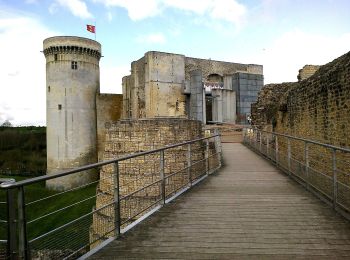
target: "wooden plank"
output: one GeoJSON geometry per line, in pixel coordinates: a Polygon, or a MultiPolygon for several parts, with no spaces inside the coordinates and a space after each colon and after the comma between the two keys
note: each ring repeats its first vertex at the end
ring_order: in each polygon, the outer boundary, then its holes
{"type": "Polygon", "coordinates": [[[336,213],[329,207],[279,171],[266,161],[252,152],[241,144],[228,143],[223,145],[225,165],[218,173],[209,177],[200,184],[176,199],[119,239],[111,243],[93,255],[90,259],[248,259],[328,259],[338,257],[350,258],[350,223],[336,213]]]}

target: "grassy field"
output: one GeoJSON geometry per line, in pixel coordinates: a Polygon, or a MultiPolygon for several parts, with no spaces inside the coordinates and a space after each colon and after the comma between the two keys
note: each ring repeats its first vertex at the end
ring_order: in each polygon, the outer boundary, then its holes
{"type": "Polygon", "coordinates": [[[42,175],[46,173],[46,127],[40,127],[30,126],[28,127],[0,127],[0,174],[12,175],[33,176],[42,175]]]}
{"type": "MultiPolygon", "coordinates": [[[[92,184],[86,187],[76,190],[60,194],[59,192],[49,190],[45,188],[45,183],[38,183],[25,187],[25,197],[27,206],[25,211],[28,222],[27,227],[28,240],[34,239],[79,217],[90,212],[95,204],[95,199],[94,197],[83,202],[79,203],[81,201],[96,194],[96,184],[92,184]],[[46,217],[39,219],[38,218],[56,211],[57,212],[46,217]],[[53,197],[44,200],[40,200],[51,196],[53,197]],[[71,207],[69,206],[77,202],[75,206],[71,207]]],[[[51,248],[74,248],[83,243],[87,243],[89,237],[88,231],[92,221],[92,216],[90,215],[77,222],[40,239],[33,243],[32,247],[41,247],[46,249],[51,248]]],[[[7,232],[6,229],[6,224],[0,224],[0,240],[5,240],[7,232]]],[[[0,219],[6,220],[6,204],[0,204],[0,219]]],[[[6,202],[6,193],[2,189],[0,192],[0,202],[6,202]]],[[[17,181],[24,179],[24,177],[15,177],[17,181]]],[[[1,178],[7,177],[0,175],[1,178]]]]}

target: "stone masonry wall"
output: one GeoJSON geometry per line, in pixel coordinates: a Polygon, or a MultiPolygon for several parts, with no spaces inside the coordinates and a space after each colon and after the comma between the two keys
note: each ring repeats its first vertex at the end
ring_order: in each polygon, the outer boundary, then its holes
{"type": "MultiPolygon", "coordinates": [[[[332,145],[349,148],[350,146],[350,52],[325,65],[320,67],[314,75],[307,79],[299,82],[270,85],[265,86],[259,95],[258,101],[253,105],[253,123],[260,128],[313,140],[332,145]]],[[[326,173],[330,178],[318,179],[316,185],[323,189],[325,194],[332,196],[332,151],[316,145],[310,145],[309,150],[310,166],[314,171],[326,173]]],[[[337,152],[337,168],[338,180],[343,183],[350,185],[350,174],[349,170],[350,160],[349,154],[345,153],[337,152]]],[[[305,164],[304,151],[304,143],[295,141],[291,142],[292,158],[295,160],[305,164]]],[[[339,184],[339,189],[338,199],[350,207],[350,191],[339,184]]],[[[278,143],[281,154],[287,155],[287,141],[283,138],[279,138],[278,143]]],[[[286,156],[281,157],[281,163],[286,163],[286,156]]],[[[317,174],[318,178],[322,175],[317,174]]]]}
{"type": "Polygon", "coordinates": [[[106,134],[105,122],[116,121],[120,119],[122,114],[123,104],[123,94],[96,94],[97,126],[97,139],[98,161],[101,161],[103,158],[103,153],[106,134]]]}
{"type": "MultiPolygon", "coordinates": [[[[200,121],[171,118],[153,119],[123,120],[110,124],[106,124],[107,130],[104,154],[104,160],[107,160],[139,152],[160,148],[170,144],[178,143],[202,137],[202,126],[200,121]]],[[[119,170],[120,196],[122,197],[132,193],[145,186],[151,184],[160,179],[160,153],[156,153],[119,162],[119,170]]],[[[180,170],[187,166],[187,146],[183,146],[167,150],[164,155],[165,161],[164,170],[166,176],[179,170],[179,174],[174,175],[166,180],[166,194],[170,195],[177,190],[188,183],[189,178],[187,170],[180,170]]],[[[161,198],[160,182],[134,194],[121,202],[121,215],[122,221],[133,220],[139,217],[136,213],[157,201],[161,198]]],[[[113,165],[103,166],[100,172],[100,181],[98,186],[96,202],[96,209],[101,208],[114,200],[115,168],[113,165]]],[[[107,232],[114,229],[114,207],[113,204],[94,214],[93,219],[93,225],[91,229],[91,238],[108,237],[114,234],[107,232]]],[[[205,150],[204,142],[191,145],[192,162],[198,161],[203,159],[205,150]]],[[[191,168],[192,179],[194,179],[201,173],[205,171],[205,162],[200,162],[191,168]]]]}
{"type": "Polygon", "coordinates": [[[319,65],[306,65],[301,69],[300,68],[299,73],[297,77],[299,82],[300,81],[306,79],[312,76],[320,67],[319,65]]]}
{"type": "Polygon", "coordinates": [[[210,74],[217,74],[223,76],[228,74],[232,74],[238,72],[243,72],[259,74],[263,74],[263,65],[247,64],[234,63],[228,62],[218,61],[207,59],[203,59],[187,57],[185,59],[185,73],[186,71],[185,78],[186,80],[190,80],[190,72],[193,70],[201,70],[203,75],[203,79],[207,79],[210,74]]]}

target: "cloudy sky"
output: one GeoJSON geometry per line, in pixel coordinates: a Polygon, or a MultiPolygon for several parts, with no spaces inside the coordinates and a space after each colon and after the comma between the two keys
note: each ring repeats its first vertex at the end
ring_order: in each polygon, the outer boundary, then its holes
{"type": "Polygon", "coordinates": [[[103,57],[100,62],[101,74],[101,88],[103,92],[121,93],[121,76],[129,74],[131,62],[143,56],[146,51],[153,50],[183,54],[187,56],[235,62],[262,64],[264,68],[265,83],[295,81],[299,69],[306,64],[324,64],[345,53],[350,51],[350,1],[345,0],[184,0],[0,0],[0,45],[1,49],[0,70],[0,124],[7,119],[15,125],[45,125],[45,59],[42,53],[42,41],[47,37],[59,35],[74,35],[94,39],[94,35],[86,31],[86,24],[96,24],[97,39],[102,45],[103,57]]]}

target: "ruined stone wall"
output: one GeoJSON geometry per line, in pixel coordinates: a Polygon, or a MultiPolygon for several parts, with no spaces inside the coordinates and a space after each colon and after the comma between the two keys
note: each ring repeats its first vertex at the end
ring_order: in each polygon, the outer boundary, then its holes
{"type": "Polygon", "coordinates": [[[123,112],[122,117],[126,119],[127,118],[137,119],[138,118],[145,118],[145,58],[143,57],[136,61],[132,62],[131,67],[131,75],[123,77],[122,81],[123,97],[123,112]]]}
{"type": "Polygon", "coordinates": [[[350,147],[350,137],[349,133],[350,127],[350,53],[348,53],[321,67],[314,75],[307,79],[300,82],[292,83],[287,83],[265,86],[259,95],[258,101],[254,106],[255,111],[264,108],[260,112],[256,112],[254,116],[255,124],[262,125],[269,124],[274,117],[276,119],[274,130],[280,132],[312,139],[322,142],[344,147],[350,147]],[[271,90],[277,95],[272,94],[266,98],[263,97],[271,90]],[[266,109],[274,105],[276,109],[266,109]]]}
{"type": "MultiPolygon", "coordinates": [[[[134,153],[160,148],[170,144],[178,143],[202,137],[202,125],[200,121],[173,118],[171,119],[153,119],[123,120],[107,125],[107,130],[104,154],[104,160],[116,158],[134,153]]],[[[124,196],[137,190],[160,179],[160,154],[156,153],[123,161],[119,163],[120,188],[120,195],[124,196]]],[[[170,194],[188,182],[189,178],[187,170],[180,170],[187,166],[187,146],[170,149],[165,152],[165,166],[164,164],[165,177],[174,172],[181,171],[166,181],[166,194],[170,194]]],[[[160,184],[156,184],[140,192],[138,192],[121,203],[121,217],[123,221],[129,219],[133,220],[139,216],[134,215],[138,212],[161,198],[160,184]]],[[[97,192],[96,205],[97,209],[102,207],[113,201],[114,197],[115,169],[113,165],[103,166],[100,172],[100,180],[97,192]]],[[[93,226],[91,230],[91,237],[95,238],[103,236],[108,230],[112,230],[114,226],[114,206],[112,205],[94,214],[94,219],[93,226]]],[[[205,150],[204,142],[191,145],[192,159],[192,163],[203,159],[205,150]]],[[[205,162],[200,162],[191,168],[192,179],[194,179],[201,173],[205,171],[205,162]]],[[[106,234],[107,237],[113,234],[106,234]]]]}
{"type": "Polygon", "coordinates": [[[299,73],[297,77],[299,82],[300,81],[306,79],[312,76],[320,67],[319,65],[306,65],[301,69],[300,68],[299,73]]]}
{"type": "Polygon", "coordinates": [[[97,141],[98,161],[103,160],[104,145],[105,141],[106,133],[105,123],[113,121],[114,122],[120,119],[121,117],[123,105],[123,94],[96,94],[97,124],[97,141]]]}
{"type": "Polygon", "coordinates": [[[207,79],[209,75],[213,74],[217,74],[223,76],[228,74],[232,74],[239,71],[244,72],[258,74],[263,74],[263,66],[259,65],[249,64],[243,64],[227,62],[211,60],[209,59],[200,59],[196,58],[186,57],[185,60],[185,72],[186,70],[185,78],[187,81],[190,80],[190,72],[193,70],[201,70],[203,75],[203,79],[207,79]]]}
{"type": "Polygon", "coordinates": [[[131,73],[132,71],[131,78],[131,90],[132,88],[131,97],[131,104],[132,114],[131,118],[143,118],[146,116],[145,105],[145,76],[146,78],[145,71],[145,67],[146,59],[143,57],[137,61],[133,62],[131,68],[131,73]]]}
{"type": "Polygon", "coordinates": [[[174,117],[186,117],[186,97],[182,93],[184,82],[184,75],[185,71],[184,66],[184,56],[182,55],[159,52],[147,52],[145,56],[146,63],[145,72],[145,92],[146,118],[165,117],[169,116],[174,117]]]}
{"type": "MultiPolygon", "coordinates": [[[[300,82],[270,85],[265,86],[261,92],[257,103],[253,106],[254,110],[253,123],[259,127],[281,133],[313,140],[342,147],[350,148],[350,52],[323,66],[321,66],[315,74],[309,78],[300,82]],[[283,91],[278,92],[279,89],[283,91]]],[[[320,175],[314,174],[315,179],[313,185],[318,187],[331,197],[333,189],[332,178],[333,174],[332,167],[332,151],[317,145],[309,145],[309,154],[310,166],[314,171],[326,173],[330,178],[325,178],[320,175]]],[[[340,182],[350,185],[350,174],[349,170],[350,160],[349,154],[345,153],[337,152],[337,158],[336,162],[338,178],[340,182]]],[[[304,147],[304,143],[299,141],[291,141],[291,151],[293,160],[300,162],[305,165],[304,147]]],[[[280,137],[278,141],[279,150],[281,155],[280,162],[282,164],[287,165],[287,139],[280,137]]],[[[339,190],[344,187],[339,184],[338,200],[350,206],[350,194],[349,190],[339,190]]]]}
{"type": "Polygon", "coordinates": [[[258,95],[257,101],[251,105],[251,109],[252,125],[260,127],[265,129],[271,130],[272,125],[276,125],[277,121],[278,111],[285,110],[285,102],[280,102],[285,99],[289,90],[297,85],[297,83],[289,82],[288,83],[274,84],[268,84],[264,86],[261,90],[258,95]]]}
{"type": "Polygon", "coordinates": [[[132,118],[131,111],[132,113],[131,106],[131,83],[131,75],[127,76],[124,76],[122,79],[123,106],[122,113],[122,117],[123,119],[132,118]]]}

